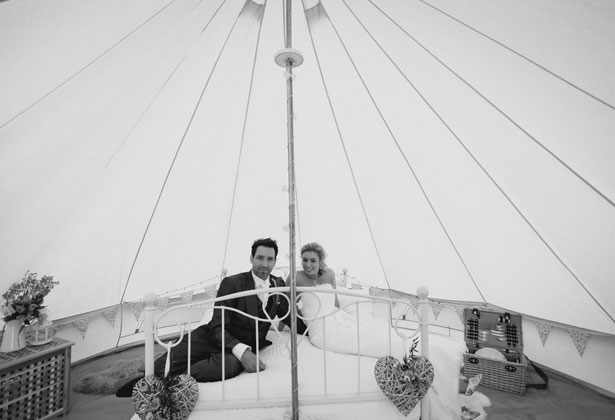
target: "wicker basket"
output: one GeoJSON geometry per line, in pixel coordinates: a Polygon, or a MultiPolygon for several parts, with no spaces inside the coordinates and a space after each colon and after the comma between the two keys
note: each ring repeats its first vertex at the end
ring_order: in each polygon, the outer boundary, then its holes
{"type": "Polygon", "coordinates": [[[464,312],[465,318],[465,339],[469,352],[464,355],[464,376],[470,377],[483,374],[481,384],[499,390],[519,394],[524,394],[526,389],[528,363],[523,351],[522,328],[520,315],[508,313],[498,313],[490,311],[466,308],[464,312]],[[501,360],[495,360],[490,357],[486,357],[475,353],[484,348],[490,348],[502,354],[501,360]]]}

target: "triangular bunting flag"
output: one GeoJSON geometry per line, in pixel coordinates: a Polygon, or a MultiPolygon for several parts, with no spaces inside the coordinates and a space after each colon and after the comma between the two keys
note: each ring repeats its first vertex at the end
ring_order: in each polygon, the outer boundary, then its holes
{"type": "MultiPolygon", "coordinates": [[[[392,299],[399,299],[403,296],[398,292],[393,290],[390,290],[389,293],[389,298],[392,299]]],[[[370,296],[371,294],[371,287],[370,289],[370,296]]]]}
{"type": "Polygon", "coordinates": [[[373,287],[372,286],[369,290],[370,295],[380,297],[385,296],[385,294],[384,290],[379,288],[373,287]]]}
{"type": "Polygon", "coordinates": [[[113,328],[115,320],[117,313],[117,311],[119,306],[115,306],[115,307],[107,309],[103,311],[103,316],[109,323],[113,328]]]}
{"type": "Polygon", "coordinates": [[[415,310],[415,311],[418,309],[419,305],[419,299],[416,297],[412,296],[409,298],[410,302],[410,303],[415,310]]]}
{"type": "Polygon", "coordinates": [[[465,325],[465,317],[464,315],[465,307],[464,305],[460,305],[456,304],[458,305],[454,305],[454,309],[458,316],[462,325],[465,325]]]}
{"type": "Polygon", "coordinates": [[[160,309],[165,310],[167,307],[169,303],[169,298],[167,297],[159,297],[156,302],[155,306],[160,309]]]}
{"type": "Polygon", "coordinates": [[[433,301],[430,303],[432,304],[432,308],[434,315],[435,319],[437,320],[440,313],[442,309],[442,305],[441,302],[433,301]]]}
{"type": "Polygon", "coordinates": [[[552,325],[548,324],[538,321],[534,321],[535,324],[543,345],[544,347],[552,329],[552,325]]]}
{"type": "Polygon", "coordinates": [[[187,291],[189,292],[185,292],[180,295],[182,300],[185,302],[191,302],[193,298],[193,292],[191,291],[187,291]]]}
{"type": "Polygon", "coordinates": [[[577,330],[569,330],[569,333],[578,351],[580,356],[582,357],[590,337],[590,334],[586,332],[577,330]]]}
{"type": "Polygon", "coordinates": [[[205,292],[208,298],[215,298],[217,294],[218,287],[216,285],[212,285],[205,288],[205,292]]]}
{"type": "Polygon", "coordinates": [[[84,317],[73,322],[74,326],[78,329],[83,339],[84,338],[89,324],[89,319],[88,317],[84,317]]]}
{"type": "Polygon", "coordinates": [[[143,301],[137,301],[135,302],[130,302],[129,304],[132,312],[136,319],[137,320],[139,320],[145,305],[143,301]]]}

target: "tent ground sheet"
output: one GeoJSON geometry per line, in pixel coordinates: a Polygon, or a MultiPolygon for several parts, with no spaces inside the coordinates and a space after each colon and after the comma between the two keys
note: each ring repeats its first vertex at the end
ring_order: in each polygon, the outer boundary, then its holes
{"type": "MultiPolygon", "coordinates": [[[[485,387],[479,387],[480,391],[490,398],[492,405],[486,408],[489,420],[579,420],[599,420],[615,418],[615,399],[608,398],[556,374],[549,372],[550,381],[548,390],[529,390],[522,396],[499,391],[485,387]]],[[[79,393],[71,390],[70,399],[70,413],[63,420],[129,420],[134,414],[131,398],[118,398],[113,395],[96,395],[79,393]]],[[[143,347],[139,346],[105,356],[83,362],[73,366],[71,374],[71,384],[75,383],[86,374],[102,370],[117,360],[139,357],[143,355],[143,347]]]]}

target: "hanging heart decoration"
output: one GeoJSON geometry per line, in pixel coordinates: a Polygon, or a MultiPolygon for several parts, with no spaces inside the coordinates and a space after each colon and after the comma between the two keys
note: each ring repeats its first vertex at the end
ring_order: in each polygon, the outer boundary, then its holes
{"type": "Polygon", "coordinates": [[[412,356],[408,358],[404,358],[404,365],[402,368],[408,375],[412,383],[416,385],[419,389],[419,400],[421,400],[432,384],[434,379],[434,369],[432,363],[426,358],[422,356],[412,356]]]}
{"type": "Polygon", "coordinates": [[[194,378],[188,375],[183,374],[178,376],[162,378],[155,376],[144,377],[136,383],[133,389],[132,399],[136,414],[143,420],[186,420],[194,407],[198,399],[198,385],[194,378]]]}
{"type": "Polygon", "coordinates": [[[386,356],[379,359],[376,363],[374,372],[377,383],[382,391],[404,416],[407,416],[422,399],[426,394],[433,381],[434,375],[433,365],[427,358],[420,356],[416,356],[404,357],[404,363],[391,356],[386,356]]]}

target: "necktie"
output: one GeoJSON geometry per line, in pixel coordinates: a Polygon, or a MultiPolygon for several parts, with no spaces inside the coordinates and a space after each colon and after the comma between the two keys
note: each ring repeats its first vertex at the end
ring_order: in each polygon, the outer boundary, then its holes
{"type": "MultiPolygon", "coordinates": [[[[266,302],[268,298],[268,294],[266,293],[259,293],[259,295],[258,295],[262,302],[266,302]]],[[[258,284],[258,289],[267,289],[267,285],[268,286],[266,281],[263,281],[258,284]]]]}

